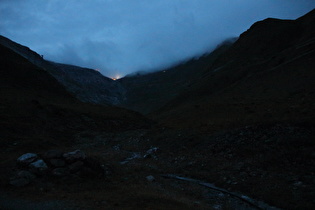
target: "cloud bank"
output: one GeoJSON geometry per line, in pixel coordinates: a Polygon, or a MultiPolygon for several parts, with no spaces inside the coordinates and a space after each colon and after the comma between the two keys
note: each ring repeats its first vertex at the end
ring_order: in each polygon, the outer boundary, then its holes
{"type": "Polygon", "coordinates": [[[26,0],[0,0],[0,34],[29,47],[39,53],[44,55],[46,59],[58,62],[71,64],[98,69],[106,76],[122,76],[137,71],[150,71],[160,69],[171,65],[177,62],[191,57],[200,55],[211,50],[224,39],[237,36],[251,26],[254,22],[270,17],[286,19],[294,19],[315,8],[315,1],[311,0],[192,0],[99,0],[88,1],[80,0],[26,0]]]}

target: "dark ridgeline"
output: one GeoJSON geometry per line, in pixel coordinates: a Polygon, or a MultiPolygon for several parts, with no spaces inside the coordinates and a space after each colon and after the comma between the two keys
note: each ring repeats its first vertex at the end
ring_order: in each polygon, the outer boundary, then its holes
{"type": "Polygon", "coordinates": [[[315,26],[315,9],[306,15],[296,20],[282,20],[269,18],[256,23],[248,30],[242,34],[236,42],[209,65],[202,76],[189,85],[190,87],[174,98],[166,105],[153,113],[153,117],[162,121],[169,125],[199,128],[209,130],[219,127],[239,126],[254,123],[260,123],[282,121],[314,121],[315,113],[314,107],[315,97],[314,93],[315,87],[315,26]]]}
{"type": "Polygon", "coordinates": [[[148,123],[143,117],[133,112],[109,106],[103,106],[88,104],[81,102],[75,98],[53,77],[41,68],[36,66],[23,57],[15,53],[15,52],[0,44],[1,55],[0,60],[1,67],[0,72],[0,99],[0,109],[1,137],[11,139],[23,137],[24,138],[36,138],[53,137],[59,139],[58,141],[63,141],[70,142],[73,137],[78,130],[92,129],[101,130],[127,130],[131,128],[146,127],[148,123]]]}
{"type": "Polygon", "coordinates": [[[111,79],[104,76],[97,71],[93,69],[85,68],[72,65],[62,64],[49,61],[43,59],[43,54],[42,56],[31,50],[27,47],[19,44],[5,37],[0,36],[0,44],[7,47],[25,58],[35,65],[45,70],[58,80],[66,89],[68,91],[77,98],[82,101],[96,104],[109,105],[115,105],[120,104],[121,99],[124,97],[124,89],[116,82],[111,79]]]}

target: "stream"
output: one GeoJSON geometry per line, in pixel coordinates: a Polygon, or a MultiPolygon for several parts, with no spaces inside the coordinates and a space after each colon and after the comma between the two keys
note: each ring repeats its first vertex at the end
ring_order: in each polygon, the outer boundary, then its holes
{"type": "MultiPolygon", "coordinates": [[[[213,184],[205,182],[200,180],[183,177],[172,174],[162,174],[161,176],[165,178],[172,179],[180,180],[183,181],[197,184],[218,192],[223,193],[237,199],[243,203],[244,203],[250,206],[249,208],[241,207],[235,207],[235,209],[253,209],[272,210],[279,210],[279,208],[274,207],[267,204],[261,201],[258,201],[247,196],[243,195],[239,193],[229,191],[225,189],[217,187],[213,184]]],[[[219,207],[216,209],[220,209],[219,207]]]]}

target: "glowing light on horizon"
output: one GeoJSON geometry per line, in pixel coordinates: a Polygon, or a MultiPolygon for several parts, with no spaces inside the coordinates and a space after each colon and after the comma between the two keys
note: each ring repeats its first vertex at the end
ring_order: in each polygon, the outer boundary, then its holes
{"type": "Polygon", "coordinates": [[[121,76],[119,75],[114,76],[116,77],[112,77],[112,80],[117,80],[121,78],[121,76]]]}

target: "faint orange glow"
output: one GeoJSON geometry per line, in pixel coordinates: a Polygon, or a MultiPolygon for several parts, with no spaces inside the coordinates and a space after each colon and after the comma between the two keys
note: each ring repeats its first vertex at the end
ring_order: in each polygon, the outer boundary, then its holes
{"type": "Polygon", "coordinates": [[[116,77],[112,77],[112,81],[113,79],[114,81],[120,79],[122,77],[119,75],[114,76],[116,77]]]}

